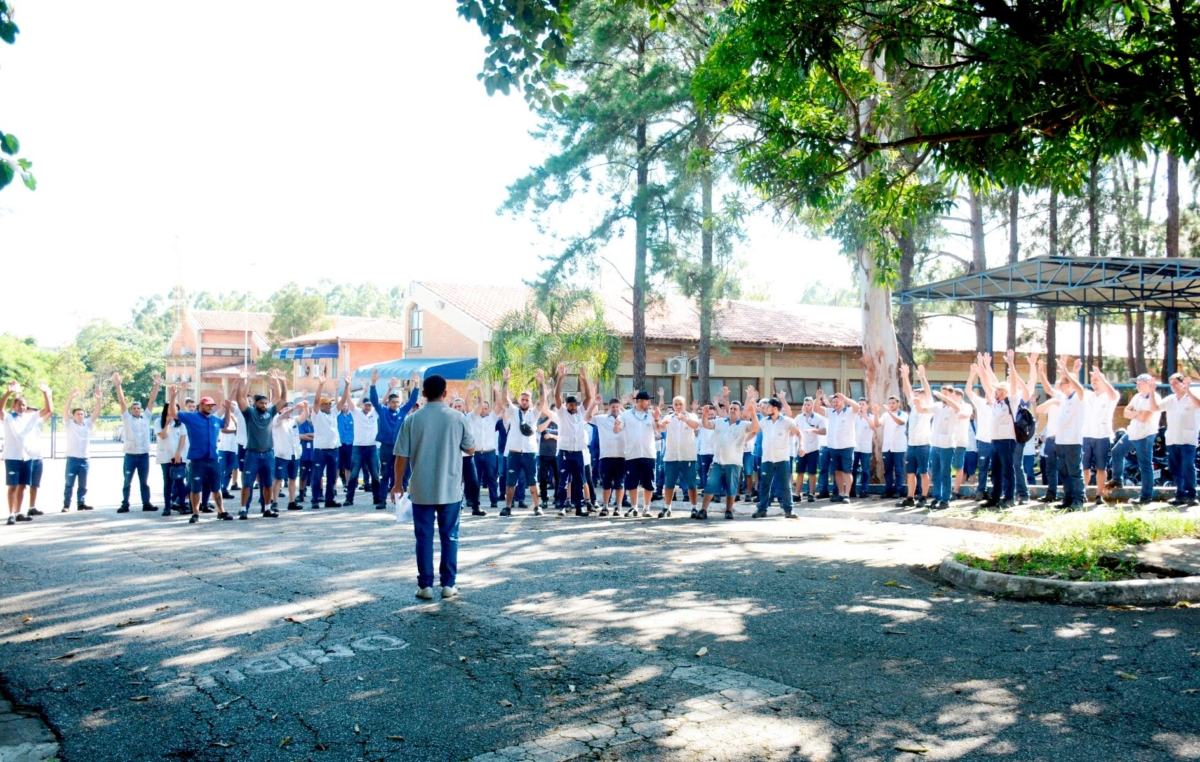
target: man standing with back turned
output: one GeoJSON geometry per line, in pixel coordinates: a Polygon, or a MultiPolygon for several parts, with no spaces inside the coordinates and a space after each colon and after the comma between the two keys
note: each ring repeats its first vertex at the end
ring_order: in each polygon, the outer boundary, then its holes
{"type": "Polygon", "coordinates": [[[473,455],[475,444],[467,418],[445,404],[446,380],[437,374],[424,378],[422,391],[428,403],[407,418],[401,428],[395,444],[395,481],[392,491],[397,499],[404,493],[403,478],[406,469],[412,462],[409,495],[412,502],[418,576],[417,597],[424,600],[433,599],[433,530],[436,517],[441,543],[440,579],[442,598],[456,596],[457,558],[463,460],[463,455],[473,455]]]}

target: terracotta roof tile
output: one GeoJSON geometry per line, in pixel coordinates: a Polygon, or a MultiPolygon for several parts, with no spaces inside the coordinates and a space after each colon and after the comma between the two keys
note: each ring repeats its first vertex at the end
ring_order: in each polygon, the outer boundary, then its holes
{"type": "Polygon", "coordinates": [[[341,340],[379,341],[404,341],[404,326],[402,322],[388,318],[336,317],[330,317],[334,324],[328,329],[295,337],[282,342],[282,346],[300,346],[324,342],[335,342],[341,340]]]}

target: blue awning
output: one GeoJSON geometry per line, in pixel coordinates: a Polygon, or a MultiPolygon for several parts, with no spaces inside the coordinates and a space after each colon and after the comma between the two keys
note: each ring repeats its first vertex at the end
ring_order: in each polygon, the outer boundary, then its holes
{"type": "Polygon", "coordinates": [[[301,347],[287,348],[276,350],[273,355],[277,359],[291,360],[339,358],[339,349],[337,344],[310,347],[301,347]]]}
{"type": "Polygon", "coordinates": [[[471,372],[478,366],[478,359],[473,358],[414,358],[393,360],[360,367],[355,373],[353,383],[355,389],[361,385],[364,389],[373,371],[378,370],[379,380],[376,389],[381,398],[386,395],[388,379],[395,378],[406,382],[415,370],[422,378],[437,373],[448,380],[466,380],[471,372]]]}

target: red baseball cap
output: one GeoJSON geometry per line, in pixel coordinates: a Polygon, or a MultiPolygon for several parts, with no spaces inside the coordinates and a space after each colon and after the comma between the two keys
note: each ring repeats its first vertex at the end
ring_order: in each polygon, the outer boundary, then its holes
{"type": "Polygon", "coordinates": [[[214,399],[206,396],[200,399],[198,404],[210,404],[215,405],[216,403],[214,399]]]}

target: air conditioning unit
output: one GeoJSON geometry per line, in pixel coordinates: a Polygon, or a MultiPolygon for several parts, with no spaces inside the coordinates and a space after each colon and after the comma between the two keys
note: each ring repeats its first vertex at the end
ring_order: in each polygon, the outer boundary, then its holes
{"type": "Polygon", "coordinates": [[[665,371],[667,375],[686,375],[688,368],[688,359],[686,356],[670,357],[665,362],[665,371]]]}
{"type": "Polygon", "coordinates": [[[185,383],[189,383],[193,380],[190,374],[183,374],[182,377],[182,382],[185,383]]]}
{"type": "Polygon", "coordinates": [[[180,374],[172,374],[172,375],[171,379],[172,383],[179,383],[180,381],[180,374]]]}
{"type": "MultiPolygon", "coordinates": [[[[690,375],[693,377],[699,377],[699,357],[690,358],[689,365],[690,375]]],[[[710,357],[708,365],[708,371],[710,376],[715,373],[715,361],[710,357]]]]}

